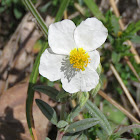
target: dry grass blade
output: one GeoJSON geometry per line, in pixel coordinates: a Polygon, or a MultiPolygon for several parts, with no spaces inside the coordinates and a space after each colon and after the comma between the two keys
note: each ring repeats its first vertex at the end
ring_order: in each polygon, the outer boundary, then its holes
{"type": "Polygon", "coordinates": [[[78,4],[79,3],[74,3],[75,8],[84,16],[85,14],[85,9],[78,4]]]}
{"type": "Polygon", "coordinates": [[[98,92],[100,96],[101,96],[113,105],[118,109],[123,112],[126,116],[132,120],[133,122],[140,123],[140,121],[139,121],[132,115],[130,114],[132,113],[130,113],[120,105],[114,100],[102,91],[101,90],[98,92]]]}
{"type": "Polygon", "coordinates": [[[113,73],[117,79],[125,93],[130,102],[138,114],[140,118],[140,112],[135,102],[127,88],[124,84],[121,78],[115,68],[111,63],[110,66],[110,67],[113,73]]]}
{"type": "Polygon", "coordinates": [[[128,65],[132,71],[139,81],[140,83],[140,78],[132,64],[129,60],[130,59],[126,56],[124,57],[128,65]]]}
{"type": "MultiPolygon", "coordinates": [[[[135,56],[134,55],[135,60],[139,65],[140,61],[140,58],[132,43],[131,41],[127,41],[128,45],[132,46],[131,47],[130,50],[135,56]]],[[[120,17],[120,14],[114,0],[110,0],[110,3],[116,16],[119,17],[120,17]]],[[[119,18],[119,23],[122,31],[123,30],[125,29],[125,28],[122,20],[120,19],[119,18]]]]}

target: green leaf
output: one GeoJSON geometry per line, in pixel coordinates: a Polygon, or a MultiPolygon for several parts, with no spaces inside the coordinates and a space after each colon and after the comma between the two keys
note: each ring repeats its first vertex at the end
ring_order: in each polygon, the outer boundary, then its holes
{"type": "Polygon", "coordinates": [[[39,8],[40,12],[44,12],[42,13],[46,12],[49,7],[52,3],[52,1],[47,2],[46,4],[39,8]]]}
{"type": "Polygon", "coordinates": [[[80,134],[81,133],[79,133],[67,133],[63,136],[62,140],[76,140],[76,137],[77,139],[80,134]]]}
{"type": "Polygon", "coordinates": [[[98,85],[97,83],[97,85],[91,92],[92,97],[94,98],[100,89],[102,85],[102,82],[100,78],[98,85]]]}
{"type": "Polygon", "coordinates": [[[126,34],[127,35],[131,34],[132,35],[136,33],[136,32],[140,30],[140,21],[139,21],[135,23],[133,23],[133,22],[129,24],[125,31],[124,32],[124,36],[126,34]]]}
{"type": "Polygon", "coordinates": [[[113,124],[112,123],[112,127],[114,123],[116,127],[117,124],[120,125],[118,124],[127,125],[129,124],[128,119],[125,118],[127,117],[123,114],[125,113],[123,113],[112,105],[109,104],[111,103],[106,102],[108,103],[104,103],[104,107],[103,111],[105,115],[106,113],[108,120],[110,120],[113,124]]]}
{"type": "Polygon", "coordinates": [[[112,61],[114,64],[119,62],[121,57],[121,54],[119,54],[113,51],[112,54],[111,58],[112,56],[112,61]]]}
{"type": "Polygon", "coordinates": [[[47,47],[48,45],[48,43],[45,43],[41,49],[41,50],[38,55],[34,64],[32,72],[30,76],[30,80],[29,82],[27,94],[26,105],[26,115],[27,121],[31,136],[34,137],[32,132],[32,128],[34,124],[33,125],[33,121],[32,118],[33,120],[31,113],[32,115],[32,108],[33,104],[34,92],[33,87],[37,80],[38,75],[39,73],[38,69],[40,61],[40,57],[41,55],[47,47]]]}
{"type": "Polygon", "coordinates": [[[67,120],[68,122],[72,122],[75,117],[78,116],[79,112],[80,113],[82,109],[79,104],[78,106],[77,104],[77,106],[73,108],[70,114],[68,115],[67,120]]]}
{"type": "Polygon", "coordinates": [[[88,140],[88,138],[83,132],[80,136],[79,138],[78,136],[78,140],[88,140]]]}
{"type": "Polygon", "coordinates": [[[71,133],[75,133],[89,128],[99,123],[99,120],[98,120],[94,118],[89,118],[75,122],[70,125],[66,131],[66,132],[71,133]]]}
{"type": "Polygon", "coordinates": [[[50,105],[39,99],[34,100],[36,101],[36,103],[42,112],[48,119],[49,120],[50,120],[52,124],[57,125],[57,116],[55,111],[50,105]]]}
{"type": "Polygon", "coordinates": [[[119,130],[119,131],[115,134],[120,135],[128,131],[129,130],[138,128],[139,129],[140,129],[140,125],[136,124],[132,124],[134,125],[125,126],[120,129],[119,130]]]}
{"type": "Polygon", "coordinates": [[[108,135],[111,135],[112,134],[112,130],[110,125],[108,121],[102,112],[97,108],[95,104],[94,104],[90,101],[88,100],[85,106],[92,117],[96,117],[99,121],[99,123],[103,129],[107,132],[108,135]]]}
{"type": "Polygon", "coordinates": [[[4,12],[6,8],[4,7],[0,7],[0,13],[4,12]]]}
{"type": "Polygon", "coordinates": [[[112,15],[111,18],[111,22],[113,29],[114,33],[117,34],[118,34],[118,33],[120,29],[119,22],[118,21],[119,19],[114,15],[112,15]]]}
{"type": "Polygon", "coordinates": [[[78,95],[78,102],[81,108],[83,107],[89,98],[89,93],[87,92],[78,92],[77,97],[78,95]]]}
{"type": "Polygon", "coordinates": [[[53,100],[57,102],[58,102],[58,99],[56,98],[59,92],[59,91],[52,87],[44,85],[36,85],[32,88],[36,91],[41,92],[47,95],[53,100]]]}
{"type": "Polygon", "coordinates": [[[63,90],[59,92],[56,98],[59,100],[60,100],[69,96],[69,92],[68,94],[67,92],[63,90]]]}
{"type": "MultiPolygon", "coordinates": [[[[100,140],[107,140],[108,136],[106,132],[105,134],[105,131],[98,129],[94,130],[96,131],[96,134],[99,139],[100,140]]],[[[109,138],[109,140],[110,140],[110,139],[109,138]]],[[[111,138],[111,140],[112,140],[112,139],[111,138]]]]}
{"type": "Polygon", "coordinates": [[[71,0],[62,0],[60,6],[59,10],[58,11],[56,16],[55,21],[56,22],[60,21],[62,19],[63,13],[66,8],[68,5],[70,1],[71,0]]]}
{"type": "Polygon", "coordinates": [[[22,16],[22,12],[15,8],[14,9],[14,14],[16,18],[16,19],[20,19],[22,16]]]}
{"type": "Polygon", "coordinates": [[[97,68],[96,70],[99,75],[100,75],[102,71],[102,67],[101,63],[100,63],[97,68]]]}
{"type": "Polygon", "coordinates": [[[84,0],[85,3],[91,11],[93,15],[99,19],[100,20],[105,20],[105,18],[99,9],[94,0],[84,0]]]}
{"type": "Polygon", "coordinates": [[[57,124],[58,129],[59,128],[62,128],[68,125],[69,124],[65,121],[64,120],[60,120],[57,124]]]}
{"type": "Polygon", "coordinates": [[[134,36],[132,36],[131,41],[134,43],[138,43],[139,45],[140,41],[140,36],[136,35],[134,36]]]}

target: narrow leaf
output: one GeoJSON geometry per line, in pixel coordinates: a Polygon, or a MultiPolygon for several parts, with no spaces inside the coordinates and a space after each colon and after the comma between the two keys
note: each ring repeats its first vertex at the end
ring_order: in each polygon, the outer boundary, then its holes
{"type": "Polygon", "coordinates": [[[140,129],[140,125],[136,124],[131,125],[127,126],[121,128],[121,129],[115,134],[120,135],[132,129],[138,128],[139,129],[140,129]]]}
{"type": "Polygon", "coordinates": [[[88,138],[83,132],[80,136],[79,138],[78,136],[78,140],[88,140],[88,138]]]}
{"type": "Polygon", "coordinates": [[[62,128],[68,125],[68,123],[66,121],[62,120],[58,122],[57,126],[58,128],[62,128]]]}
{"type": "Polygon", "coordinates": [[[79,138],[77,137],[81,134],[79,133],[71,133],[73,134],[69,133],[67,133],[63,136],[62,140],[76,140],[76,138],[79,138]]]}
{"type": "Polygon", "coordinates": [[[86,119],[72,123],[68,128],[66,131],[69,133],[73,133],[81,131],[89,128],[99,123],[99,120],[92,118],[88,118],[86,119]]]}
{"type": "Polygon", "coordinates": [[[66,8],[68,5],[70,1],[71,0],[62,0],[61,3],[61,4],[56,16],[55,21],[56,22],[60,21],[62,19],[63,13],[66,8]]]}
{"type": "Polygon", "coordinates": [[[93,15],[99,19],[100,20],[105,20],[105,18],[99,9],[94,0],[84,0],[85,3],[91,11],[93,15]]]}
{"type": "Polygon", "coordinates": [[[70,114],[68,115],[67,120],[68,122],[72,122],[75,117],[79,115],[78,114],[82,111],[82,109],[78,104],[77,106],[73,108],[70,114]]]}
{"type": "Polygon", "coordinates": [[[42,112],[48,119],[49,120],[50,120],[52,124],[57,125],[57,116],[55,111],[50,105],[39,99],[36,99],[36,103],[42,112]]]}
{"type": "Polygon", "coordinates": [[[41,92],[47,95],[53,100],[58,102],[58,99],[56,98],[59,92],[59,91],[52,87],[44,85],[37,85],[33,87],[34,90],[40,92],[41,92]]]}
{"type": "Polygon", "coordinates": [[[118,23],[119,19],[120,18],[118,18],[114,15],[112,15],[111,18],[111,22],[113,29],[114,33],[117,34],[118,33],[120,29],[119,22],[118,23]]]}
{"type": "Polygon", "coordinates": [[[90,101],[88,100],[85,106],[92,117],[96,117],[99,121],[99,123],[103,129],[107,132],[108,135],[111,135],[112,134],[112,130],[110,125],[108,121],[102,112],[97,108],[95,104],[94,104],[90,101]]]}
{"type": "Polygon", "coordinates": [[[43,19],[40,15],[38,11],[36,9],[31,0],[24,0],[24,3],[25,5],[30,11],[35,18],[38,24],[46,37],[47,37],[48,33],[48,30],[44,20],[43,19]]]}
{"type": "Polygon", "coordinates": [[[26,106],[26,117],[27,121],[31,136],[34,138],[32,131],[33,126],[34,127],[32,115],[31,116],[32,112],[33,101],[34,95],[34,91],[32,87],[33,87],[37,80],[38,74],[39,74],[38,70],[40,58],[41,55],[47,47],[48,45],[48,43],[47,43],[43,46],[45,47],[42,47],[40,52],[39,53],[37,57],[34,65],[33,68],[32,72],[30,76],[30,79],[27,93],[26,106]]]}
{"type": "Polygon", "coordinates": [[[131,39],[132,42],[134,43],[138,43],[139,45],[140,41],[140,36],[136,35],[134,35],[131,39]]]}
{"type": "Polygon", "coordinates": [[[100,89],[102,85],[102,82],[100,78],[98,85],[97,83],[97,85],[91,92],[92,97],[94,98],[100,89]]]}
{"type": "Polygon", "coordinates": [[[68,97],[69,96],[69,92],[68,94],[67,92],[63,90],[64,91],[60,91],[57,96],[56,98],[58,99],[62,99],[68,97]]]}

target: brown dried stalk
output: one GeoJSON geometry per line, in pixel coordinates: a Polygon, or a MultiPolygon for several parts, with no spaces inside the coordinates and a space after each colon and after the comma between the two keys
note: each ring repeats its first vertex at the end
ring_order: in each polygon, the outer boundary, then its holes
{"type": "Polygon", "coordinates": [[[134,108],[139,116],[140,118],[140,112],[136,104],[129,91],[123,82],[120,76],[113,65],[111,64],[110,63],[110,67],[113,73],[117,79],[125,93],[131,104],[134,108]]]}
{"type": "Polygon", "coordinates": [[[122,112],[129,118],[134,122],[139,123],[140,123],[140,121],[139,121],[130,113],[124,108],[120,105],[114,100],[105,93],[104,92],[100,90],[99,92],[98,92],[100,96],[101,96],[113,105],[122,112]]]}

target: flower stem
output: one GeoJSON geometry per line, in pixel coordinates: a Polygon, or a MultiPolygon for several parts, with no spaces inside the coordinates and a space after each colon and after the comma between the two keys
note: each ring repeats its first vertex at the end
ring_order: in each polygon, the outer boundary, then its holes
{"type": "Polygon", "coordinates": [[[64,134],[64,132],[58,131],[56,140],[62,140],[62,138],[64,134]]]}
{"type": "Polygon", "coordinates": [[[65,103],[61,105],[61,106],[60,119],[60,120],[64,120],[64,117],[66,105],[65,103]]]}

